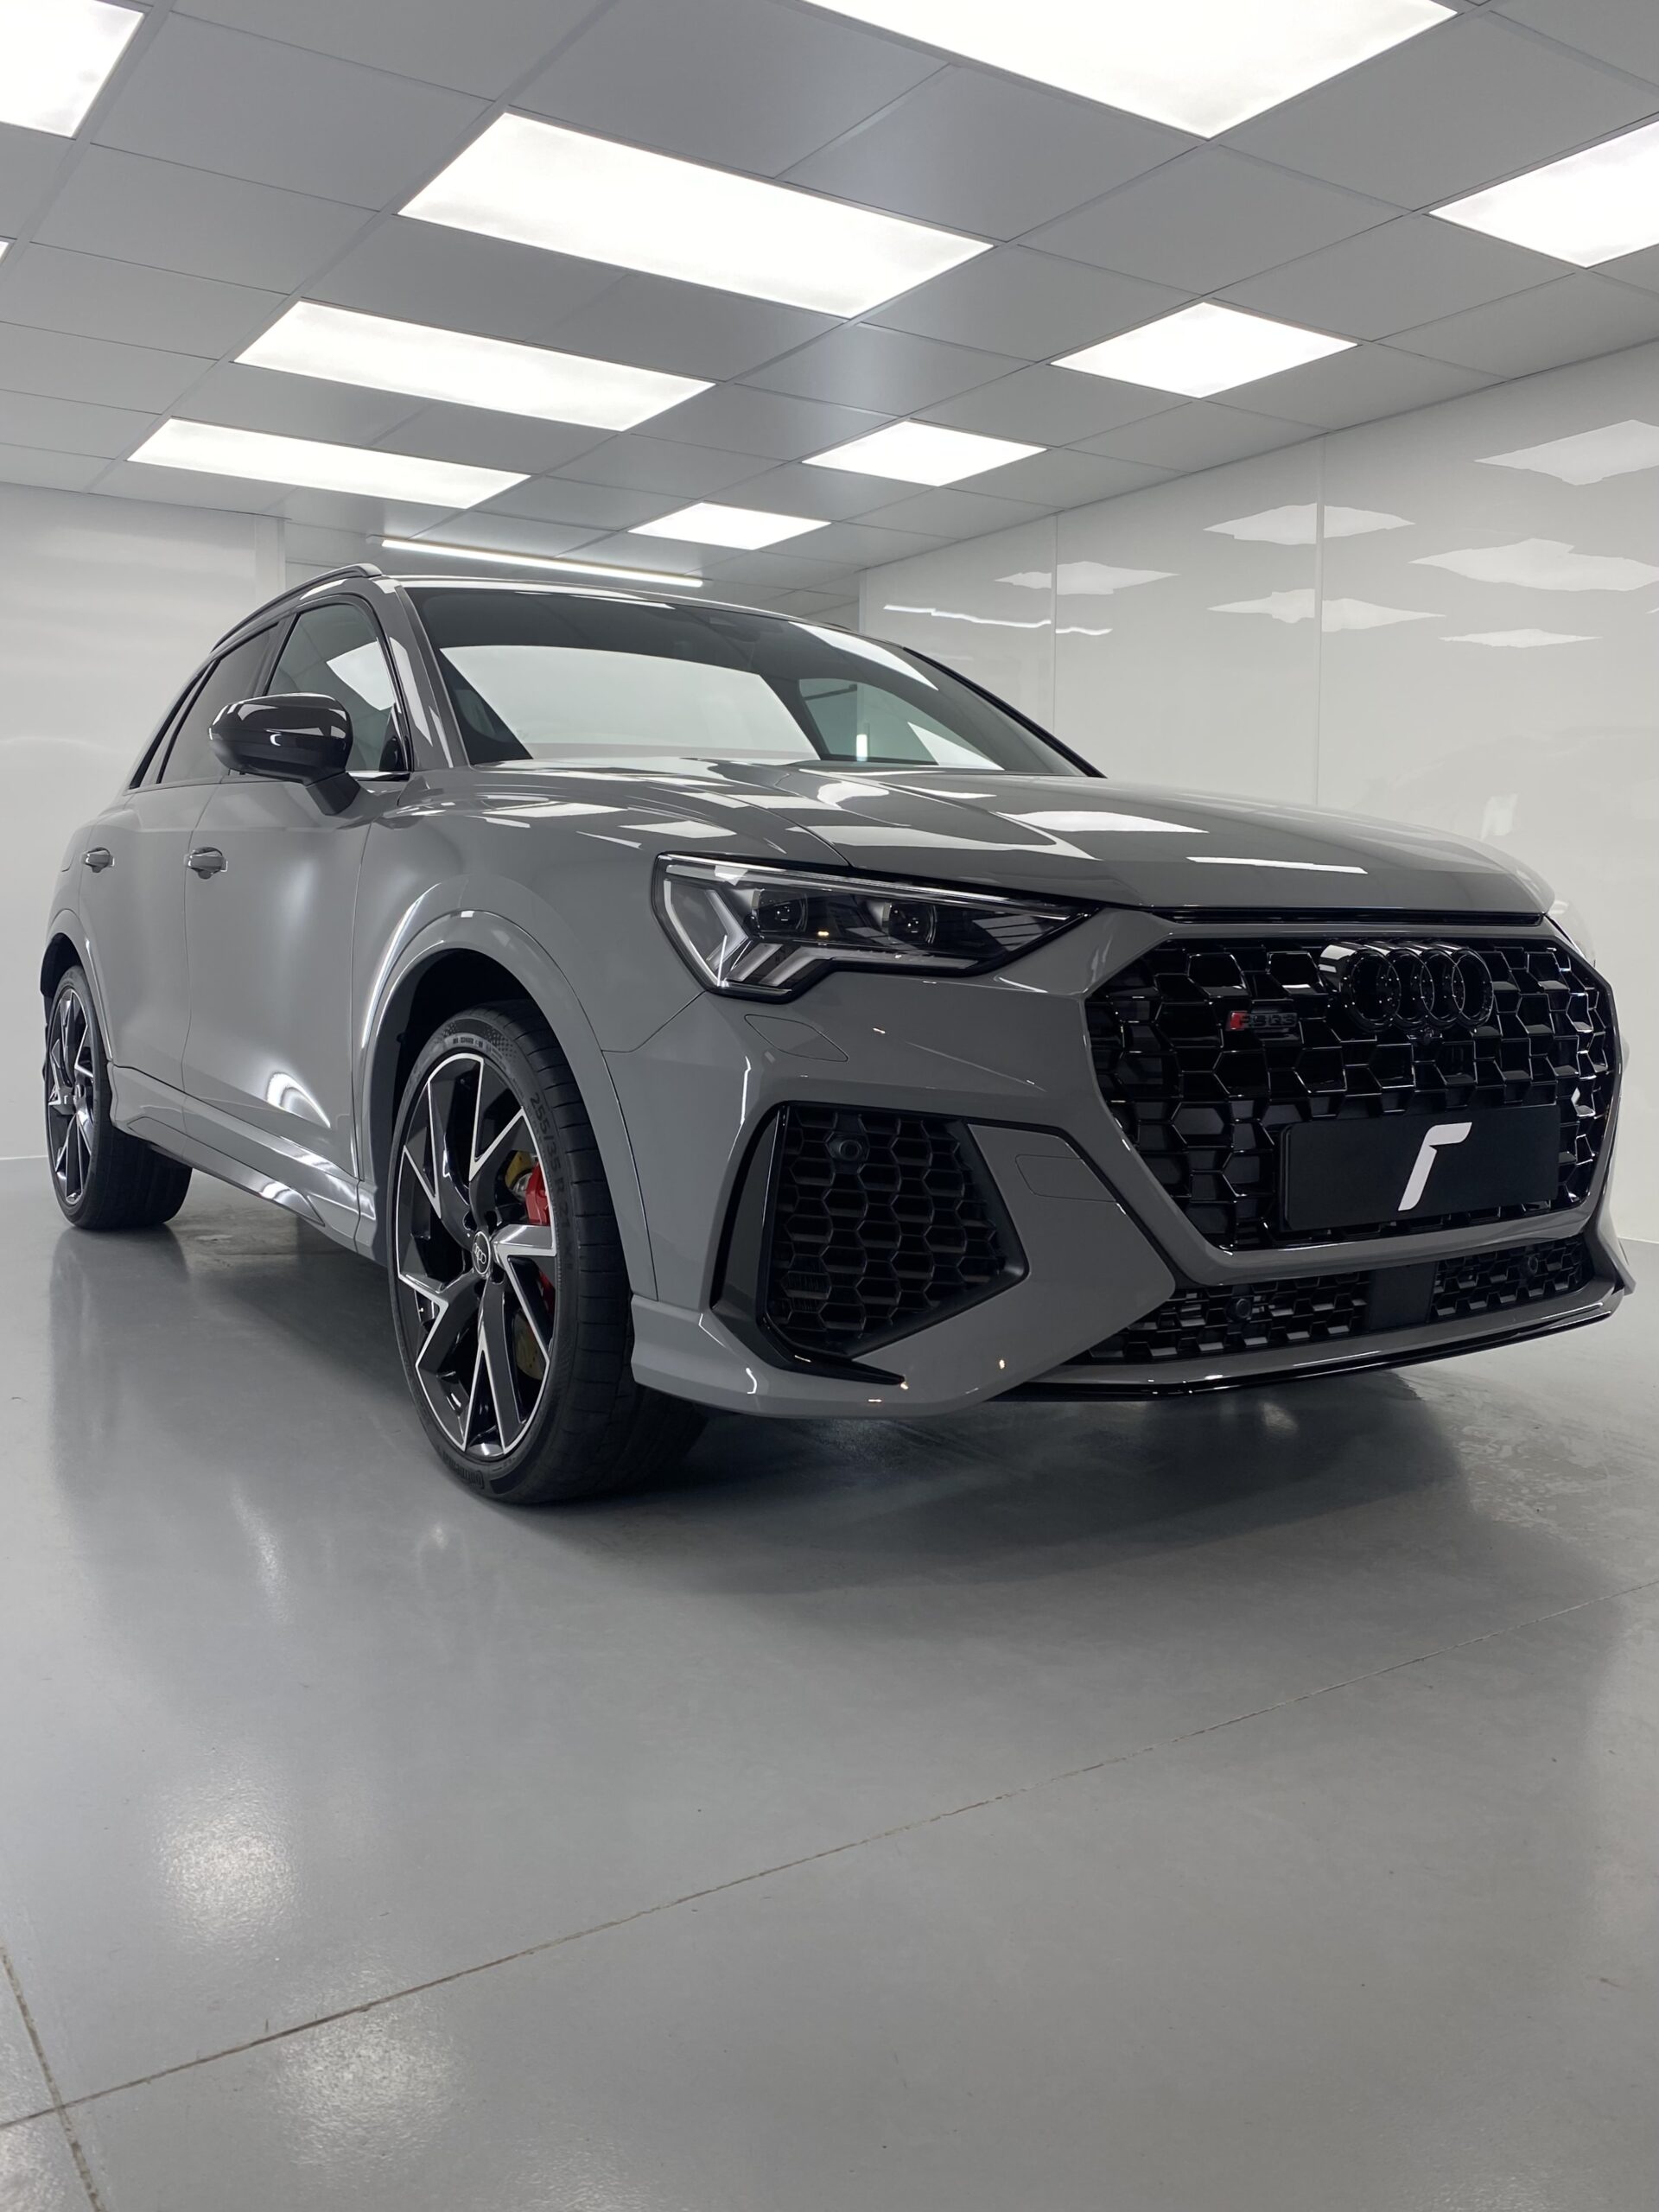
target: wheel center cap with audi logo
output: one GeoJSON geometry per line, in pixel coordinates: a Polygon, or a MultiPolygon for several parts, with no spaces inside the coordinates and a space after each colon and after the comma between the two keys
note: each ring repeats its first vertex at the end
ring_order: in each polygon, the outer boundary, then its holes
{"type": "Polygon", "coordinates": [[[1398,1026],[1416,1038],[1476,1029],[1491,1020],[1494,1006],[1493,978],[1486,962],[1476,951],[1458,945],[1365,945],[1330,947],[1321,964],[1324,979],[1345,1008],[1370,1029],[1379,1031],[1398,1026]]]}

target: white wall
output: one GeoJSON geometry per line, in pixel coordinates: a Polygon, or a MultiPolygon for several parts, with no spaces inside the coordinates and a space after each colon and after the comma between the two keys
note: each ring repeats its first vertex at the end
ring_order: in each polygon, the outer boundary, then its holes
{"type": "Polygon", "coordinates": [[[1659,346],[1645,346],[1192,476],[872,572],[863,580],[862,620],[872,632],[930,650],[1007,694],[1111,773],[1128,779],[1309,802],[1446,828],[1524,855],[1583,911],[1620,1005],[1628,1057],[1618,1186],[1619,1223],[1631,1236],[1659,1237],[1659,346]],[[1543,446],[1529,467],[1494,459],[1543,446]]]}
{"type": "Polygon", "coordinates": [[[41,1152],[40,954],[59,862],[71,831],[118,789],[156,720],[218,635],[261,600],[283,588],[281,523],[268,518],[0,485],[0,1156],[41,1152]]]}

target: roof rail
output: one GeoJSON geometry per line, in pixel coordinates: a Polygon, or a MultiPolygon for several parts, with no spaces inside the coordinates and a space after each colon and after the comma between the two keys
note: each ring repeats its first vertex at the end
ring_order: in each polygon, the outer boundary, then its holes
{"type": "Polygon", "coordinates": [[[290,586],[244,615],[217,642],[220,644],[257,618],[280,607],[291,599],[309,592],[319,586],[352,576],[380,577],[385,573],[374,563],[361,562],[344,565],[290,586]]]}

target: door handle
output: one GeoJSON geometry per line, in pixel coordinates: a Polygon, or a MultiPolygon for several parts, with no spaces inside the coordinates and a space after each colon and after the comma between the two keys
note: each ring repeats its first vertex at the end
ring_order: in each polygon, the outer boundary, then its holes
{"type": "Polygon", "coordinates": [[[194,848],[188,855],[186,864],[190,870],[204,879],[224,870],[226,865],[225,855],[219,849],[209,847],[194,848]]]}
{"type": "Polygon", "coordinates": [[[86,866],[94,873],[101,872],[112,865],[113,856],[108,848],[99,845],[89,849],[83,854],[83,861],[86,866]]]}

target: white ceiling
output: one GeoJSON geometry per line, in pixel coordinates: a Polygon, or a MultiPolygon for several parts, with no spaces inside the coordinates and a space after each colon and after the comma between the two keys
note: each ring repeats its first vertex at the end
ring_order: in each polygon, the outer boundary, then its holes
{"type": "Polygon", "coordinates": [[[1420,212],[1659,114],[1659,8],[1655,0],[1465,0],[1446,23],[1208,143],[863,29],[798,0],[156,0],[76,139],[0,129],[0,480],[284,513],[306,532],[397,531],[499,548],[699,569],[727,590],[812,613],[843,602],[862,567],[1659,335],[1659,248],[1586,273],[1420,212]],[[995,250],[851,322],[410,221],[393,213],[506,107],[668,152],[797,184],[995,240],[995,250]],[[613,435],[236,365],[233,356],[300,296],[717,380],[641,430],[613,435]],[[461,516],[135,466],[124,457],[168,414],[529,473],[531,480],[461,516]],[[1362,341],[1351,350],[1200,403],[1046,366],[1049,360],[1205,296],[1362,341]],[[942,492],[801,467],[803,458],[907,416],[1053,448],[942,492]],[[728,554],[626,536],[629,527],[700,498],[828,518],[830,526],[779,552],[728,554]]]}

